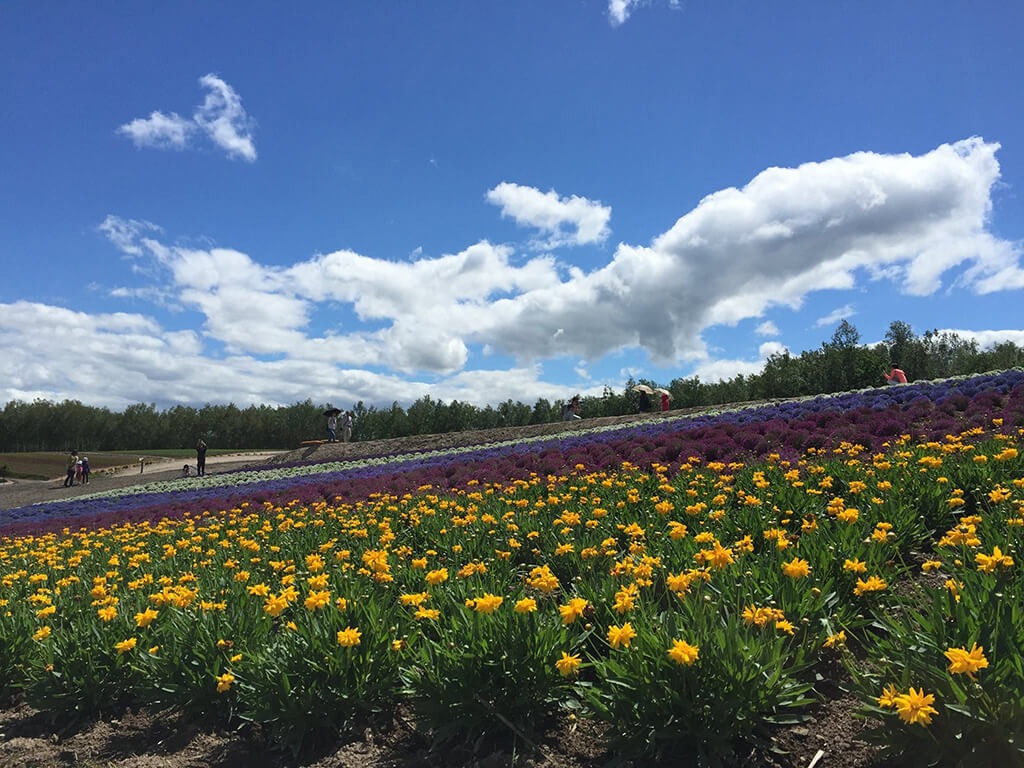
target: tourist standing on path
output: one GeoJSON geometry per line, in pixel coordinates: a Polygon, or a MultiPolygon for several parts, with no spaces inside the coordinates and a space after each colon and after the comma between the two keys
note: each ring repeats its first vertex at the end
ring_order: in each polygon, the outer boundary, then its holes
{"type": "Polygon", "coordinates": [[[646,413],[651,411],[652,405],[650,397],[647,391],[641,390],[639,397],[638,409],[640,413],[646,413]]]}
{"type": "Polygon", "coordinates": [[[90,475],[90,467],[89,460],[87,456],[83,456],[81,460],[81,480],[83,484],[88,484],[90,475]]]}
{"type": "Polygon", "coordinates": [[[337,434],[338,414],[341,412],[336,409],[332,409],[327,412],[327,424],[328,442],[330,443],[337,442],[337,434]]]}
{"type": "Polygon", "coordinates": [[[353,423],[353,415],[352,411],[346,411],[343,415],[341,420],[342,430],[342,441],[348,443],[351,438],[353,423]]]}
{"type": "Polygon", "coordinates": [[[73,450],[69,454],[66,466],[66,476],[64,482],[64,487],[70,487],[74,485],[78,458],[77,451],[73,450]]]}
{"type": "Polygon", "coordinates": [[[196,445],[197,465],[197,476],[205,476],[205,462],[207,447],[206,443],[201,439],[199,439],[196,445]]]}

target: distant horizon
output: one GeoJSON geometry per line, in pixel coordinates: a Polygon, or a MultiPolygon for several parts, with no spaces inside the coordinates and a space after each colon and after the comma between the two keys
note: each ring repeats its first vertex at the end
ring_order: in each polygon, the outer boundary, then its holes
{"type": "Polygon", "coordinates": [[[847,319],[867,343],[878,343],[893,320],[977,340],[985,348],[1006,340],[1024,347],[1024,213],[1017,199],[1024,182],[1024,114],[1015,77],[1024,60],[1015,36],[1024,25],[1024,8],[986,1],[964,10],[915,0],[890,8],[804,4],[782,8],[609,0],[574,3],[310,5],[299,15],[230,0],[211,8],[72,6],[55,15],[44,6],[17,3],[3,10],[1,75],[12,97],[0,117],[0,347],[0,403],[73,400],[118,412],[131,405],[362,403],[380,408],[430,398],[476,405],[558,399],[624,389],[628,379],[716,381],[758,372],[773,353],[813,350],[847,319]]]}

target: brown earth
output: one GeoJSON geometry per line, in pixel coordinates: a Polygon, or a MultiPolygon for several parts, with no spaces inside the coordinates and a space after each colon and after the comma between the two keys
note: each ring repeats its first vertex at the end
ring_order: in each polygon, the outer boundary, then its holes
{"type": "MultiPolygon", "coordinates": [[[[14,696],[0,702],[0,768],[41,768],[78,766],[85,768],[204,768],[208,766],[258,768],[440,768],[448,766],[550,768],[590,768],[614,763],[616,756],[602,747],[602,725],[583,719],[561,718],[540,743],[530,745],[510,731],[507,742],[478,755],[469,750],[431,751],[428,734],[417,728],[412,714],[400,713],[371,724],[361,733],[310,747],[295,757],[277,752],[250,726],[231,732],[186,719],[178,713],[139,711],[94,715],[71,721],[56,720],[14,696]]],[[[875,765],[875,750],[860,739],[865,724],[854,717],[857,701],[830,684],[823,704],[810,713],[810,719],[802,725],[779,728],[773,739],[777,751],[756,751],[733,764],[741,768],[866,768],[875,765]]],[[[388,455],[553,434],[583,426],[595,426],[684,414],[683,410],[642,416],[602,417],[574,423],[558,423],[505,429],[421,436],[369,442],[324,444],[271,455],[207,457],[208,475],[256,464],[388,455]]],[[[0,484],[0,509],[178,477],[181,469],[175,465],[163,471],[156,466],[94,477],[90,485],[64,489],[58,481],[19,481],[0,484]]],[[[686,755],[662,765],[690,765],[686,755]]]]}

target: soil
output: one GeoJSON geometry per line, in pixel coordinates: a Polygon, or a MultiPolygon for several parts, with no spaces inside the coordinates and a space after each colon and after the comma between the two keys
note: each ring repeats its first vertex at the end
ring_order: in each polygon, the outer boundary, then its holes
{"type": "MultiPolygon", "coordinates": [[[[0,768],[79,767],[90,768],[205,768],[209,766],[259,768],[442,768],[462,766],[477,768],[590,768],[619,762],[603,747],[602,724],[583,719],[561,718],[538,744],[527,744],[510,732],[506,744],[496,743],[475,753],[470,749],[431,750],[428,734],[417,728],[413,714],[402,711],[369,724],[362,732],[307,747],[297,756],[279,753],[249,725],[233,732],[215,728],[173,712],[129,711],[112,714],[100,713],[65,722],[36,710],[18,696],[0,699],[0,768]]],[[[861,739],[866,722],[854,717],[859,702],[832,685],[827,699],[803,724],[779,728],[772,739],[775,749],[755,751],[734,763],[739,768],[867,768],[878,764],[876,750],[861,739]]],[[[370,442],[322,444],[274,454],[207,456],[208,475],[258,464],[379,456],[552,434],[570,429],[681,415],[681,410],[654,414],[586,419],[579,422],[402,438],[370,442]]],[[[134,466],[116,473],[94,474],[90,485],[63,489],[61,480],[0,482],[0,510],[176,477],[181,473],[176,461],[172,467],[148,466],[142,474],[134,466]]],[[[681,756],[665,765],[690,765],[688,758],[681,756]]]]}

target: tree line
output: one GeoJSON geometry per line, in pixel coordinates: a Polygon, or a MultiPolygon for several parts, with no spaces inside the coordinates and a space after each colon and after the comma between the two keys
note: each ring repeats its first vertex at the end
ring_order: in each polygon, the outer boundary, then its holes
{"type": "MultiPolygon", "coordinates": [[[[795,357],[787,351],[769,356],[761,372],[716,382],[701,382],[697,376],[675,379],[666,385],[647,379],[629,380],[621,393],[606,387],[601,395],[581,397],[583,417],[624,415],[638,411],[638,393],[631,389],[637,383],[669,389],[673,409],[755,400],[821,394],[884,385],[882,374],[893,366],[901,367],[911,381],[977,373],[1024,365],[1024,349],[1009,341],[982,350],[976,341],[953,333],[930,331],[918,336],[907,322],[892,321],[883,341],[875,346],[862,345],[857,328],[843,319],[830,340],[795,357]]],[[[296,447],[304,440],[323,438],[325,405],[306,401],[287,406],[253,405],[243,409],[233,405],[176,406],[159,411],[154,404],[133,404],[120,413],[70,400],[57,403],[39,399],[32,402],[8,401],[0,415],[0,452],[135,449],[190,447],[201,437],[212,447],[231,449],[296,447]]],[[[510,400],[483,408],[455,400],[448,403],[425,396],[403,409],[396,401],[384,409],[358,402],[351,407],[355,416],[353,440],[366,440],[546,423],[560,419],[563,401],[540,398],[532,405],[510,400]]]]}

